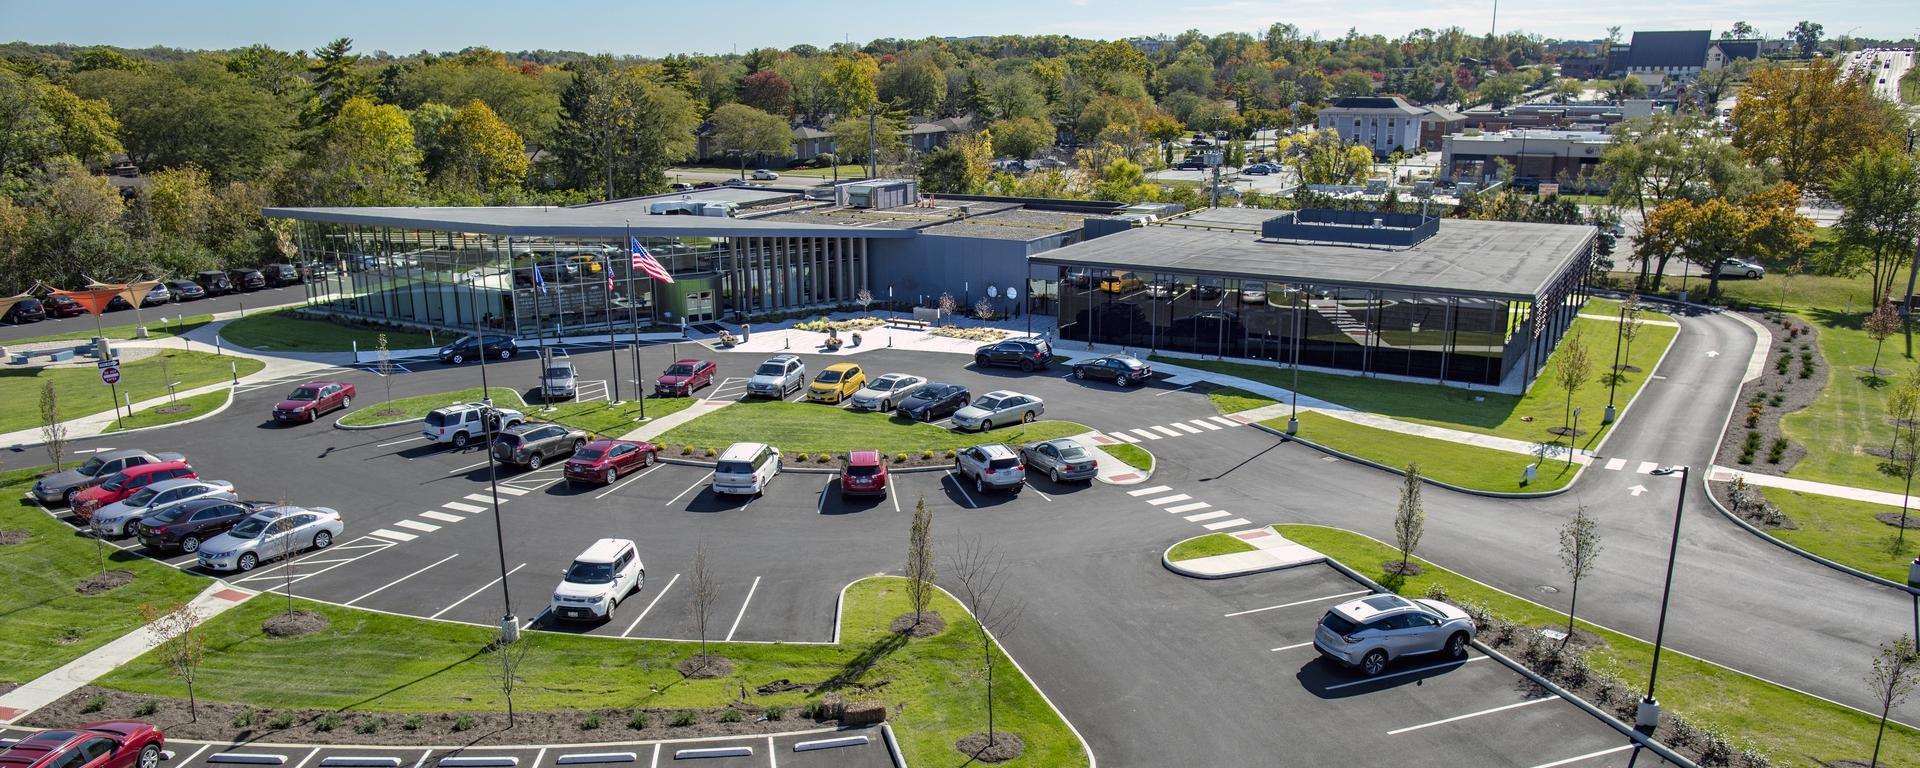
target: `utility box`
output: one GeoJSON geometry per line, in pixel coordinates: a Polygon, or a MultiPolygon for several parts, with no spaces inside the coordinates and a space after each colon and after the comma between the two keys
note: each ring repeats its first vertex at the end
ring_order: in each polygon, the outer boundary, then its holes
{"type": "Polygon", "coordinates": [[[878,209],[902,207],[918,202],[917,183],[910,179],[877,179],[835,186],[836,204],[843,207],[878,209]]]}

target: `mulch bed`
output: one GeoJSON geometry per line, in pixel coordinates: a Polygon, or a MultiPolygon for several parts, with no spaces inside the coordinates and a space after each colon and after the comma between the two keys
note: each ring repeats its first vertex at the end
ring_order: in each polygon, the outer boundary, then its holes
{"type": "Polygon", "coordinates": [[[295,610],[274,615],[263,622],[262,629],[267,635],[277,638],[289,638],[309,634],[325,629],[329,624],[329,619],[324,615],[316,612],[304,610],[295,610]]]}
{"type": "Polygon", "coordinates": [[[30,531],[15,529],[7,529],[5,530],[0,530],[0,546],[7,546],[20,544],[28,540],[31,536],[30,531]]]}
{"type": "Polygon", "coordinates": [[[988,736],[984,731],[963,736],[954,746],[961,753],[981,762],[988,763],[1004,762],[1018,757],[1024,753],[1024,742],[1018,735],[1006,732],[995,732],[991,746],[988,743],[988,736]]]}
{"type": "Polygon", "coordinates": [[[925,638],[939,634],[946,629],[946,621],[938,612],[929,610],[921,614],[920,620],[916,625],[913,613],[907,613],[895,618],[890,627],[890,631],[895,634],[907,634],[914,638],[925,638]]]}
{"type": "Polygon", "coordinates": [[[75,590],[83,595],[96,595],[111,591],[127,584],[133,580],[134,576],[133,571],[122,569],[116,569],[93,575],[81,580],[75,585],[75,590]]]}
{"type": "Polygon", "coordinates": [[[183,413],[192,410],[192,406],[188,405],[168,405],[152,409],[155,414],[170,414],[183,413]]]}
{"type": "Polygon", "coordinates": [[[1771,339],[1762,376],[1742,387],[1727,430],[1715,458],[1715,463],[1754,473],[1785,476],[1806,453],[1804,446],[1790,440],[1778,463],[1772,460],[1771,449],[1775,441],[1785,437],[1779,426],[1782,416],[1810,406],[1830,380],[1830,370],[1816,342],[1817,330],[1796,316],[1748,313],[1750,317],[1768,329],[1771,339]],[[1745,462],[1741,461],[1749,433],[1759,434],[1759,446],[1745,462]],[[1809,378],[1801,378],[1803,353],[1812,355],[1813,371],[1809,378]],[[1784,353],[1792,355],[1785,373],[1778,372],[1777,362],[1784,353]],[[1791,334],[1782,321],[1799,332],[1791,334]]]}
{"type": "Polygon", "coordinates": [[[1920,509],[1908,513],[1903,524],[1901,513],[1895,512],[1880,513],[1875,515],[1875,519],[1891,527],[1899,528],[1903,527],[1909,530],[1920,529],[1920,509]]]}
{"type": "Polygon", "coordinates": [[[170,737],[201,739],[237,744],[257,741],[283,743],[393,745],[400,746],[577,743],[672,739],[771,733],[838,724],[834,721],[814,721],[788,707],[780,720],[770,720],[762,708],[752,706],[698,710],[638,708],[517,713],[511,730],[504,712],[444,712],[419,714],[415,730],[406,727],[414,715],[376,712],[259,708],[200,701],[197,720],[190,720],[186,698],[138,696],[93,686],[86,686],[33,713],[23,724],[40,727],[69,727],[74,723],[118,719],[139,719],[159,724],[170,737]],[[692,711],[696,722],[682,726],[671,725],[676,716],[692,711]],[[645,712],[644,728],[631,728],[635,712],[645,712]],[[730,708],[740,712],[738,723],[721,721],[730,708]],[[84,711],[97,696],[106,703],[99,710],[84,711]],[[158,706],[152,713],[136,716],[143,705],[158,706]],[[323,731],[323,717],[332,714],[332,728],[323,731]],[[367,723],[377,724],[370,734],[361,732],[367,723]],[[597,728],[587,719],[598,715],[597,728]]]}
{"type": "Polygon", "coordinates": [[[681,661],[676,668],[685,677],[693,679],[709,679],[725,677],[732,672],[732,661],[726,657],[715,654],[695,654],[681,661]]]}
{"type": "Polygon", "coordinates": [[[1392,576],[1414,577],[1423,574],[1423,568],[1417,563],[1409,561],[1403,565],[1400,560],[1385,561],[1381,566],[1383,573],[1392,576]]]}

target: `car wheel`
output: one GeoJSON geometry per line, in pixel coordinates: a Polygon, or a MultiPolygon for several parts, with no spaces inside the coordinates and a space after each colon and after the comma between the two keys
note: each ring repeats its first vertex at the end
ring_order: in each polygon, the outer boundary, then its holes
{"type": "Polygon", "coordinates": [[[1138,382],[1127,376],[1121,375],[1116,377],[1116,382],[1122,389],[1138,382]]]}
{"type": "Polygon", "coordinates": [[[994,427],[993,423],[989,420],[983,420],[980,428],[980,432],[985,433],[983,432],[991,431],[994,427]]]}
{"type": "Polygon", "coordinates": [[[1758,279],[1760,274],[1756,271],[1748,271],[1745,276],[1749,279],[1758,279]]]}
{"type": "Polygon", "coordinates": [[[313,550],[324,549],[331,545],[332,539],[332,534],[327,531],[320,531],[315,534],[312,541],[313,550]]]}
{"type": "Polygon", "coordinates": [[[1035,366],[1033,362],[1029,360],[1022,360],[1019,367],[1024,372],[1030,372],[1034,370],[1035,366]]]}
{"type": "Polygon", "coordinates": [[[183,539],[180,546],[183,553],[190,554],[196,553],[200,546],[201,542],[198,537],[189,535],[183,539]]]}
{"type": "Polygon", "coordinates": [[[890,400],[883,400],[881,407],[881,412],[891,412],[892,408],[890,400]]]}
{"type": "Polygon", "coordinates": [[[464,432],[459,432],[454,435],[452,442],[457,449],[464,449],[468,446],[469,436],[464,432]]]}
{"type": "Polygon", "coordinates": [[[985,366],[989,364],[989,358],[984,355],[976,355],[975,361],[977,366],[985,366]]]}
{"type": "Polygon", "coordinates": [[[979,477],[975,477],[976,493],[984,494],[986,491],[983,478],[979,477]]]}
{"type": "Polygon", "coordinates": [[[138,768],[156,768],[161,756],[161,750],[159,746],[154,744],[148,744],[140,751],[138,762],[138,768]]]}
{"type": "Polygon", "coordinates": [[[620,601],[618,597],[613,597],[609,599],[608,608],[603,618],[609,621],[613,619],[616,610],[620,601]]]}
{"type": "Polygon", "coordinates": [[[618,479],[618,470],[614,467],[609,467],[606,473],[605,483],[611,485],[618,479]]]}
{"type": "Polygon", "coordinates": [[[498,357],[503,360],[511,359],[514,355],[514,349],[502,349],[499,353],[498,357]]]}
{"type": "Polygon", "coordinates": [[[1386,669],[1388,662],[1387,653],[1383,650],[1376,649],[1367,653],[1363,658],[1361,665],[1361,670],[1366,676],[1371,677],[1379,675],[1386,669]]]}
{"type": "Polygon", "coordinates": [[[1446,646],[1447,655],[1454,658],[1459,658],[1465,655],[1467,642],[1466,632],[1457,632],[1448,639],[1446,646]]]}
{"type": "Polygon", "coordinates": [[[527,464],[529,470],[538,470],[541,466],[543,462],[542,455],[538,453],[534,453],[529,456],[527,464]]]}
{"type": "Polygon", "coordinates": [[[244,572],[253,570],[258,566],[258,559],[255,553],[249,552],[240,556],[238,563],[239,570],[244,572]]]}
{"type": "Polygon", "coordinates": [[[78,491],[78,489],[71,489],[65,492],[64,497],[65,504],[70,510],[74,509],[78,491]]]}
{"type": "Polygon", "coordinates": [[[451,356],[450,361],[452,364],[457,365],[463,364],[464,360],[464,355],[456,353],[451,356]]]}
{"type": "Polygon", "coordinates": [[[1049,470],[1049,479],[1053,482],[1057,484],[1061,482],[1059,473],[1057,468],[1049,470]]]}
{"type": "Polygon", "coordinates": [[[1032,423],[1035,419],[1035,414],[1030,411],[1023,414],[1022,421],[1023,424],[1028,423],[1032,423]]]}
{"type": "Polygon", "coordinates": [[[343,398],[339,409],[344,411],[350,408],[352,400],[350,396],[346,398],[343,398]]]}
{"type": "Polygon", "coordinates": [[[309,423],[313,423],[317,421],[318,415],[319,413],[317,408],[307,410],[309,423]]]}
{"type": "Polygon", "coordinates": [[[577,452],[586,445],[584,439],[576,439],[573,443],[572,447],[574,452],[577,452]]]}
{"type": "Polygon", "coordinates": [[[1086,377],[1084,370],[1076,367],[1073,371],[1074,378],[1078,380],[1084,380],[1086,377]]]}

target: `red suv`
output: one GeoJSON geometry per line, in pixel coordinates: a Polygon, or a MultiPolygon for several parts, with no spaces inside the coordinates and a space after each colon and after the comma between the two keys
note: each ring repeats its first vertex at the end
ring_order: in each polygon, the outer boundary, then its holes
{"type": "Polygon", "coordinates": [[[681,359],[669,366],[657,380],[655,391],[656,395],[668,397],[677,396],[688,396],[700,388],[712,384],[718,365],[711,361],[692,359],[681,359]]]}
{"type": "Polygon", "coordinates": [[[623,473],[648,466],[653,463],[658,448],[651,443],[608,439],[592,441],[578,450],[564,463],[563,473],[568,483],[581,482],[611,484],[623,473]]]}
{"type": "Polygon", "coordinates": [[[75,495],[72,508],[76,516],[83,522],[89,522],[93,512],[102,506],[120,501],[152,483],[172,478],[198,478],[195,470],[184,461],[166,461],[144,464],[127,468],[98,484],[82,491],[75,495]]]}
{"type": "Polygon", "coordinates": [[[314,381],[299,386],[274,408],[273,416],[276,421],[297,421],[312,422],[324,413],[337,409],[349,408],[356,391],[354,384],[331,381],[314,381]]]}
{"type": "Polygon", "coordinates": [[[0,751],[0,768],[156,768],[162,757],[165,737],[155,725],[138,721],[123,720],[91,723],[78,728],[44,730],[27,736],[0,751]]]}
{"type": "Polygon", "coordinates": [[[887,493],[888,481],[888,472],[881,455],[877,450],[858,450],[850,452],[840,474],[840,490],[843,497],[855,495],[872,495],[884,497],[887,493]]]}

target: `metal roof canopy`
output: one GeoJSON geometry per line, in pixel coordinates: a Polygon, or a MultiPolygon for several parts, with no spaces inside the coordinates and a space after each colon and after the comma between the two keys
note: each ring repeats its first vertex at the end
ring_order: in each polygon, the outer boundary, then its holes
{"type": "Polygon", "coordinates": [[[1259,239],[1254,233],[1158,225],[1132,229],[1033,256],[1032,263],[1073,267],[1106,268],[1434,293],[1528,301],[1534,300],[1585,251],[1598,230],[1590,226],[1478,221],[1443,219],[1436,235],[1410,248],[1392,249],[1336,244],[1307,244],[1259,239]]]}
{"type": "Polygon", "coordinates": [[[637,237],[846,237],[876,238],[913,237],[915,232],[895,229],[867,228],[721,217],[654,215],[636,213],[631,208],[618,206],[565,207],[360,207],[266,208],[261,212],[268,218],[484,234],[508,237],[601,237],[618,239],[630,234],[637,237]]]}

